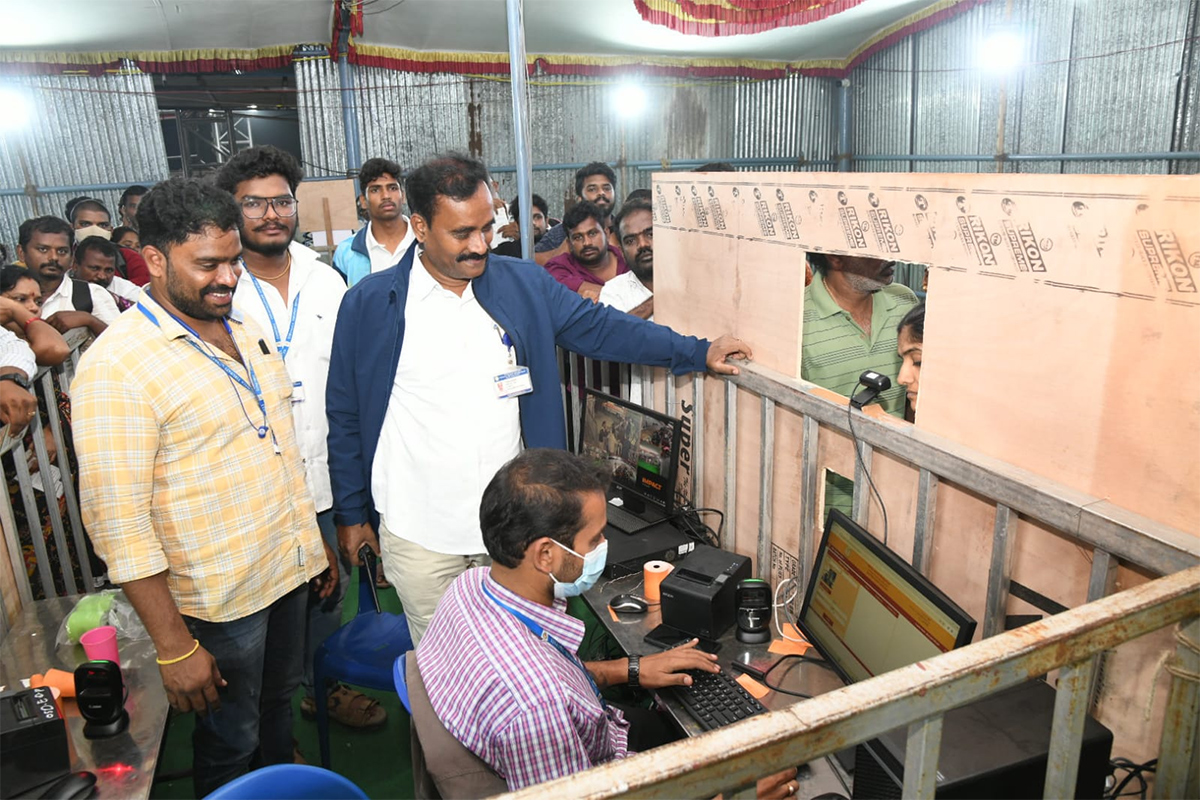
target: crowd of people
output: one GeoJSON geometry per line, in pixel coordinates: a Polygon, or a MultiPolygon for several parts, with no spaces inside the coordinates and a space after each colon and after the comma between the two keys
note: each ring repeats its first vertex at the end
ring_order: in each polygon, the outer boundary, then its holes
{"type": "MultiPolygon", "coordinates": [[[[634,192],[616,209],[616,175],[601,161],[576,174],[576,202],[557,222],[540,196],[533,201],[534,260],[520,260],[516,202],[497,231],[499,200],[482,162],[456,153],[439,156],[407,172],[386,157],[367,160],[357,176],[367,223],[335,250],[331,266],[297,240],[300,164],[287,153],[267,145],[238,152],[211,180],[178,178],[125,191],[118,207],[120,227],[100,201],[76,197],[60,217],[42,216],[20,225],[17,263],[0,270],[0,418],[18,435],[38,412],[28,381],[41,365],[61,363],[69,352],[61,332],[86,327],[94,336],[69,391],[83,525],[109,580],[123,588],[153,640],[167,697],[176,709],[198,713],[193,771],[199,797],[256,766],[293,761],[291,696],[303,686],[306,717],[325,693],[335,719],[359,727],[379,726],[387,716],[376,700],[345,686],[313,688],[312,653],[339,624],[347,577],[366,547],[380,557],[403,605],[430,702],[446,728],[513,788],[548,780],[670,740],[675,735],[654,711],[606,702],[599,688],[621,683],[648,688],[691,682],[686,670],[717,670],[712,658],[690,646],[647,657],[583,663],[577,654],[583,624],[565,613],[564,600],[589,589],[603,568],[606,475],[568,452],[556,346],[600,360],[733,375],[750,346],[728,335],[709,342],[653,323],[653,212],[648,192],[634,192]]],[[[844,394],[865,367],[898,377],[915,406],[924,315],[911,291],[893,285],[887,262],[826,255],[814,257],[804,316],[803,376],[844,394]]],[[[760,780],[760,796],[783,797],[795,793],[794,768],[760,780]]],[[[903,415],[906,399],[899,390],[882,396],[885,410],[903,415]]]]}

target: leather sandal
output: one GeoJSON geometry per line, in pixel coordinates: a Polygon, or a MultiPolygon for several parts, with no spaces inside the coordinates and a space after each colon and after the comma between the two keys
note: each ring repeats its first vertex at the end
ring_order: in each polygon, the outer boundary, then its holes
{"type": "MultiPolygon", "coordinates": [[[[386,723],[387,713],[377,700],[342,684],[338,684],[328,695],[328,707],[330,718],[350,728],[366,729],[380,727],[386,723]]],[[[301,700],[301,715],[308,720],[314,720],[316,716],[316,704],[314,698],[306,697],[301,700]]]]}
{"type": "Polygon", "coordinates": [[[387,580],[382,562],[379,562],[377,566],[377,575],[375,583],[378,589],[388,589],[392,588],[392,584],[387,580]]]}

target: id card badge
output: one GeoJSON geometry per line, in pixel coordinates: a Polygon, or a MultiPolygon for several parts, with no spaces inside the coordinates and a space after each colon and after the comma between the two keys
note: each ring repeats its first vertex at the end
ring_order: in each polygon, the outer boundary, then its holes
{"type": "Polygon", "coordinates": [[[293,382],[293,391],[291,401],[293,404],[303,402],[305,399],[305,395],[303,383],[300,381],[293,382]]]}
{"type": "Polygon", "coordinates": [[[509,371],[494,376],[494,382],[497,399],[507,399],[531,393],[533,391],[530,370],[526,367],[515,367],[509,371]]]}

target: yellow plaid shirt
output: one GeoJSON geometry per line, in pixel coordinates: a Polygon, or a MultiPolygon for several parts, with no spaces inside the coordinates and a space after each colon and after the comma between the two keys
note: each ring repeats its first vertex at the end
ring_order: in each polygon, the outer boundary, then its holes
{"type": "MultiPolygon", "coordinates": [[[[300,453],[296,442],[290,406],[292,389],[283,361],[273,350],[264,356],[259,344],[262,334],[252,322],[230,318],[234,340],[257,376],[266,405],[267,421],[283,455],[276,454],[271,435],[260,439],[255,428],[263,419],[253,393],[237,384],[189,342],[195,340],[144,291],[139,306],[121,315],[84,355],[72,386],[74,440],[80,464],[80,489],[83,521],[115,584],[138,580],[167,570],[170,590],[181,614],[216,623],[238,619],[260,610],[324,570],[327,564],[300,453]]],[[[215,347],[210,350],[249,383],[246,368],[215,347]]]]}

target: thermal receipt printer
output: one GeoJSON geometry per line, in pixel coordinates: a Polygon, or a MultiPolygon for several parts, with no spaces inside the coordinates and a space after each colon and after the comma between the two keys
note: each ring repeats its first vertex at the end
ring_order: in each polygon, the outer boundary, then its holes
{"type": "Polygon", "coordinates": [[[735,620],[735,594],[737,584],[743,579],[751,577],[751,563],[748,557],[704,545],[697,545],[694,551],[681,561],[677,562],[676,567],[661,583],[661,610],[663,624],[704,639],[717,639],[732,626],[735,620]]]}

